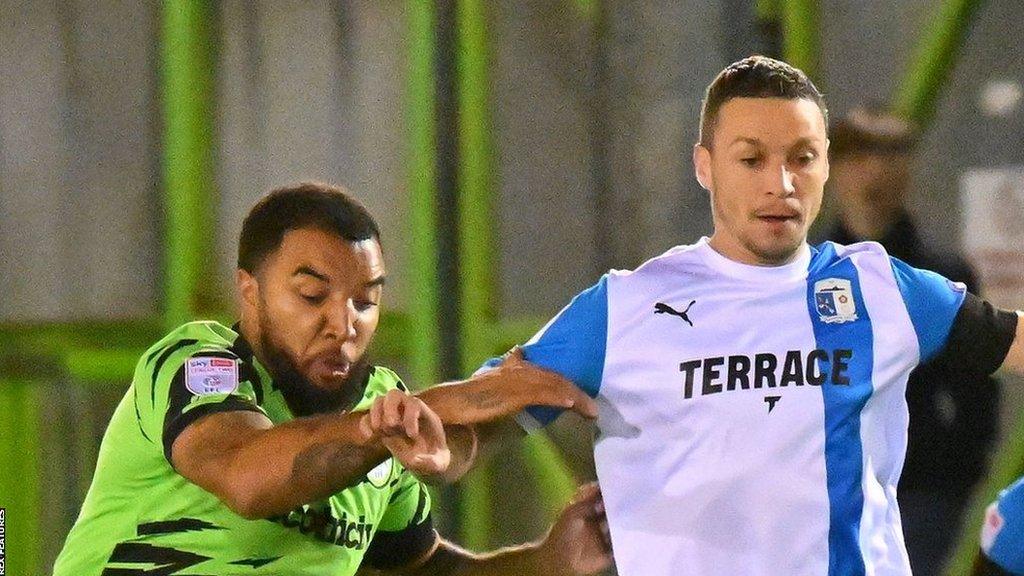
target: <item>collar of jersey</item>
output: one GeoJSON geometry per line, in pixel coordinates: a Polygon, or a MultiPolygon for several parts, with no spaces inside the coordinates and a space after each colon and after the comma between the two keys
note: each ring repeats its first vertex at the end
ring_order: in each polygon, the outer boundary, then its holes
{"type": "Polygon", "coordinates": [[[697,244],[697,250],[707,265],[714,270],[727,276],[747,281],[768,282],[802,281],[806,279],[811,258],[811,251],[809,245],[805,242],[801,247],[797,258],[789,263],[777,266],[760,266],[741,263],[730,259],[719,253],[710,246],[708,237],[702,237],[697,244]]]}

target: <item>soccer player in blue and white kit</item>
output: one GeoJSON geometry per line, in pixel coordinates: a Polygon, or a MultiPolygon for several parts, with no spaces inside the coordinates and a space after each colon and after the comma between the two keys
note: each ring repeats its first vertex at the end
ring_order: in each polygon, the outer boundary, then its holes
{"type": "MultiPolygon", "coordinates": [[[[984,372],[1024,366],[1024,342],[1016,313],[1000,311],[937,274],[913,268],[889,256],[878,243],[807,245],[807,230],[818,214],[829,170],[826,108],[820,93],[800,70],[770,58],[752,57],[727,66],[709,86],[702,110],[700,137],[693,154],[698,182],[710,192],[714,225],[712,237],[672,249],[631,271],[612,271],[576,297],[521,350],[527,360],[568,377],[597,400],[600,408],[594,451],[618,571],[622,576],[743,575],[910,575],[895,493],[907,445],[906,381],[913,367],[929,359],[966,364],[984,372]]],[[[524,428],[548,424],[558,411],[533,408],[518,418],[524,428]]]]}

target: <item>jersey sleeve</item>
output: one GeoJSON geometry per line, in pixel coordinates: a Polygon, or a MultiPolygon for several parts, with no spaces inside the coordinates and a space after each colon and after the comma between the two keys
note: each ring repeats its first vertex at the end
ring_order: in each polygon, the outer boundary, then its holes
{"type": "Polygon", "coordinates": [[[918,339],[920,350],[920,362],[924,363],[934,357],[945,346],[955,319],[965,298],[967,286],[953,282],[934,272],[915,268],[896,258],[890,258],[896,282],[902,296],[918,339]]]}
{"type": "Polygon", "coordinates": [[[1024,574],[1024,477],[1001,493],[998,500],[987,508],[985,522],[982,528],[981,541],[981,548],[987,559],[1010,574],[1024,574]]]}
{"type": "Polygon", "coordinates": [[[137,413],[143,434],[151,441],[161,445],[166,459],[171,463],[171,451],[174,441],[187,426],[201,417],[216,412],[244,410],[263,413],[257,402],[258,385],[255,372],[250,364],[242,361],[232,351],[222,347],[182,341],[144,359],[145,369],[138,371],[135,380],[137,413]]]}
{"type": "Polygon", "coordinates": [[[388,570],[406,566],[420,559],[432,549],[438,539],[432,523],[430,496],[425,485],[407,471],[403,471],[364,557],[363,564],[369,567],[382,570],[388,570]]]}
{"type": "MultiPolygon", "coordinates": [[[[522,347],[525,360],[550,371],[556,372],[571,381],[592,397],[596,397],[600,389],[604,366],[607,334],[607,289],[608,276],[604,275],[595,285],[579,294],[522,347]]],[[[563,410],[548,407],[535,407],[529,408],[516,419],[527,430],[550,424],[563,410]]],[[[481,370],[496,366],[501,359],[490,359],[481,370]]]]}

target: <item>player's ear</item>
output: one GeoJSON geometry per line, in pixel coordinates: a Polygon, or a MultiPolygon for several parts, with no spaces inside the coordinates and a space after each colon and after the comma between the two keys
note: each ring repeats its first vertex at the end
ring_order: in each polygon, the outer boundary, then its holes
{"type": "Polygon", "coordinates": [[[697,179],[701,187],[706,190],[710,191],[713,184],[711,172],[711,162],[710,151],[699,142],[694,145],[693,154],[693,162],[697,179]]]}
{"type": "Polygon", "coordinates": [[[259,300],[259,285],[254,275],[243,269],[240,268],[236,270],[236,287],[243,307],[256,307],[259,300]]]}
{"type": "Polygon", "coordinates": [[[826,142],[825,151],[824,161],[825,181],[827,182],[830,174],[829,151],[830,143],[830,139],[826,138],[826,142]]]}

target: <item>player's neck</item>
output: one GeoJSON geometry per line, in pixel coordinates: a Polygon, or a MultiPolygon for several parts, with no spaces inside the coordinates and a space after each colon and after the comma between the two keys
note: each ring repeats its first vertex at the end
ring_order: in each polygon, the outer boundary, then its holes
{"type": "Polygon", "coordinates": [[[715,232],[708,240],[709,246],[721,256],[733,262],[744,265],[762,267],[782,267],[794,263],[804,251],[806,244],[806,240],[791,252],[776,258],[769,257],[755,253],[734,240],[715,232]]]}

